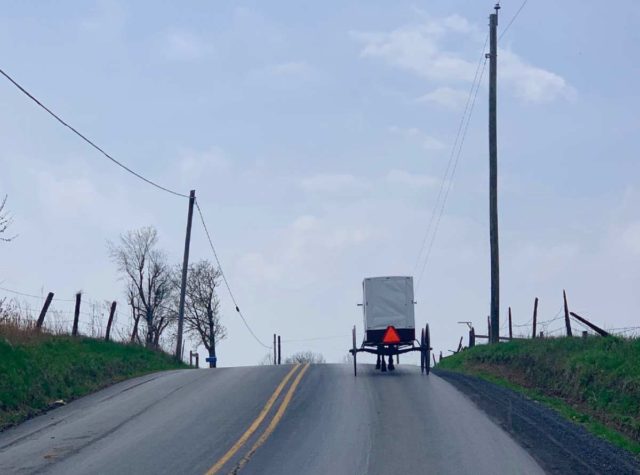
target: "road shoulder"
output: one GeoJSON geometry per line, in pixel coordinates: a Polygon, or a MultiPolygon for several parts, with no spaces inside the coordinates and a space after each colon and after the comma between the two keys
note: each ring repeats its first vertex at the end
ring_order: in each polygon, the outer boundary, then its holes
{"type": "Polygon", "coordinates": [[[444,370],[433,370],[436,374],[457,388],[485,412],[533,456],[548,473],[568,474],[601,473],[640,473],[640,462],[631,454],[591,434],[584,428],[566,419],[557,412],[538,403],[517,392],[477,377],[444,370]]]}

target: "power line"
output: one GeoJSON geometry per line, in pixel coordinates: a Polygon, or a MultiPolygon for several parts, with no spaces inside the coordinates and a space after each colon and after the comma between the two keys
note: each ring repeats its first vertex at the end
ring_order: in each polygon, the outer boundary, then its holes
{"type": "Polygon", "coordinates": [[[306,342],[326,340],[343,339],[348,339],[350,335],[346,334],[348,335],[343,335],[327,336],[308,338],[296,339],[292,339],[282,340],[282,343],[289,343],[306,342]]]}
{"type": "Polygon", "coordinates": [[[244,323],[244,324],[255,340],[262,346],[268,349],[272,349],[272,347],[265,344],[258,338],[251,328],[240,310],[222,267],[209,232],[197,199],[196,198],[195,204],[206,235],[210,246],[217,264],[226,287],[232,301],[238,314],[244,323]]]}
{"type": "Polygon", "coordinates": [[[64,126],[69,129],[108,159],[126,171],[149,184],[161,190],[180,197],[189,198],[188,195],[177,192],[158,184],[134,171],[119,161],[114,158],[104,150],[68,123],[46,106],[29,92],[9,75],[4,70],[0,69],[0,73],[22,92],[40,107],[48,113],[64,126]]]}
{"type": "Polygon", "coordinates": [[[414,268],[413,273],[415,274],[419,266],[426,244],[431,233],[438,206],[443,193],[454,157],[459,138],[464,125],[467,113],[471,100],[482,61],[484,57],[489,35],[487,34],[476,69],[472,83],[467,98],[464,109],[457,131],[451,151],[443,177],[441,181],[439,189],[427,227],[414,268]]]}
{"type": "Polygon", "coordinates": [[[427,266],[439,227],[453,182],[453,178],[455,174],[459,161],[473,110],[486,66],[486,57],[481,72],[479,76],[467,118],[461,138],[451,174],[442,202],[431,239],[419,277],[417,281],[416,288],[419,288],[425,270],[427,266]]]}
{"type": "MultiPolygon", "coordinates": [[[[0,290],[25,297],[33,298],[42,300],[46,298],[45,296],[40,296],[17,291],[10,289],[2,287],[0,287],[0,290]]],[[[75,302],[75,299],[69,299],[54,298],[51,300],[55,301],[66,302],[75,302]]]]}
{"type": "Polygon", "coordinates": [[[519,8],[509,22],[505,28],[501,33],[499,36],[499,41],[503,37],[509,28],[514,22],[515,20],[523,9],[526,4],[527,4],[528,0],[524,0],[520,7],[519,8]]]}

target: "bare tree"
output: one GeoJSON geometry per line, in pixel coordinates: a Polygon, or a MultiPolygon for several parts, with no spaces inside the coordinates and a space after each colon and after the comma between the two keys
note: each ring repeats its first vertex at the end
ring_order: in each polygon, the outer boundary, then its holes
{"type": "Polygon", "coordinates": [[[8,200],[8,195],[5,195],[0,204],[0,241],[8,242],[13,240],[17,236],[5,237],[5,235],[12,221],[11,217],[5,209],[7,198],[8,200]]]}
{"type": "MultiPolygon", "coordinates": [[[[210,262],[206,260],[201,260],[189,266],[185,296],[185,311],[184,316],[187,332],[196,333],[209,353],[210,367],[216,368],[216,343],[226,337],[226,328],[220,323],[220,303],[217,293],[217,289],[220,284],[221,272],[210,262]]],[[[175,285],[179,290],[179,272],[176,272],[175,285]]]]}
{"type": "Polygon", "coordinates": [[[317,364],[322,364],[326,362],[322,354],[309,351],[301,351],[303,352],[298,352],[286,358],[285,364],[294,364],[298,363],[302,364],[306,363],[317,364]]]}
{"type": "Polygon", "coordinates": [[[140,330],[138,323],[141,318],[144,323],[143,334],[146,346],[159,348],[161,336],[168,326],[175,321],[175,312],[166,305],[170,303],[173,290],[171,272],[165,253],[157,248],[158,238],[156,229],[152,227],[145,227],[122,234],[118,243],[108,243],[110,257],[117,266],[127,284],[127,298],[132,311],[132,317],[134,321],[134,328],[131,336],[132,341],[140,341],[140,330]]]}
{"type": "Polygon", "coordinates": [[[140,343],[140,339],[138,330],[140,318],[142,314],[140,310],[140,300],[137,289],[136,285],[129,280],[127,283],[127,289],[126,293],[127,297],[127,301],[131,311],[131,316],[133,323],[130,339],[130,343],[140,343]]]}

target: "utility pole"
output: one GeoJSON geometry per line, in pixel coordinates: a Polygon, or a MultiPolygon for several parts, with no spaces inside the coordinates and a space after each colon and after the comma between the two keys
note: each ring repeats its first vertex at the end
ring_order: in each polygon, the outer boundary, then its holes
{"type": "Polygon", "coordinates": [[[499,255],[497,191],[497,105],[497,32],[499,4],[495,4],[495,13],[490,15],[490,51],[488,55],[490,67],[489,86],[489,142],[490,188],[489,192],[490,202],[490,248],[491,270],[491,305],[490,309],[491,331],[489,337],[490,343],[499,343],[499,303],[499,255]]]}
{"type": "Polygon", "coordinates": [[[176,351],[175,358],[181,361],[183,353],[183,328],[184,316],[185,298],[187,278],[189,255],[191,234],[193,210],[195,199],[195,190],[191,190],[189,198],[188,214],[183,261],[181,283],[181,287],[179,304],[178,323],[178,329],[176,351]]]}
{"type": "Polygon", "coordinates": [[[273,364],[276,365],[277,365],[277,337],[275,333],[273,336],[273,364]]]}

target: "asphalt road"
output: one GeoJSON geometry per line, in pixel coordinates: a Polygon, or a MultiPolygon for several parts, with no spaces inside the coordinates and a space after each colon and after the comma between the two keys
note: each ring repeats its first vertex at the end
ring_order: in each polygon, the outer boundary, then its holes
{"type": "Polygon", "coordinates": [[[0,473],[51,473],[62,474],[107,473],[199,474],[212,473],[273,474],[402,474],[406,473],[469,474],[530,474],[543,472],[533,458],[461,393],[440,377],[421,375],[418,368],[399,365],[395,372],[382,374],[367,365],[359,365],[359,375],[354,379],[351,367],[346,365],[289,366],[284,365],[210,370],[188,370],[159,373],[121,383],[57,409],[0,434],[0,473]]]}

